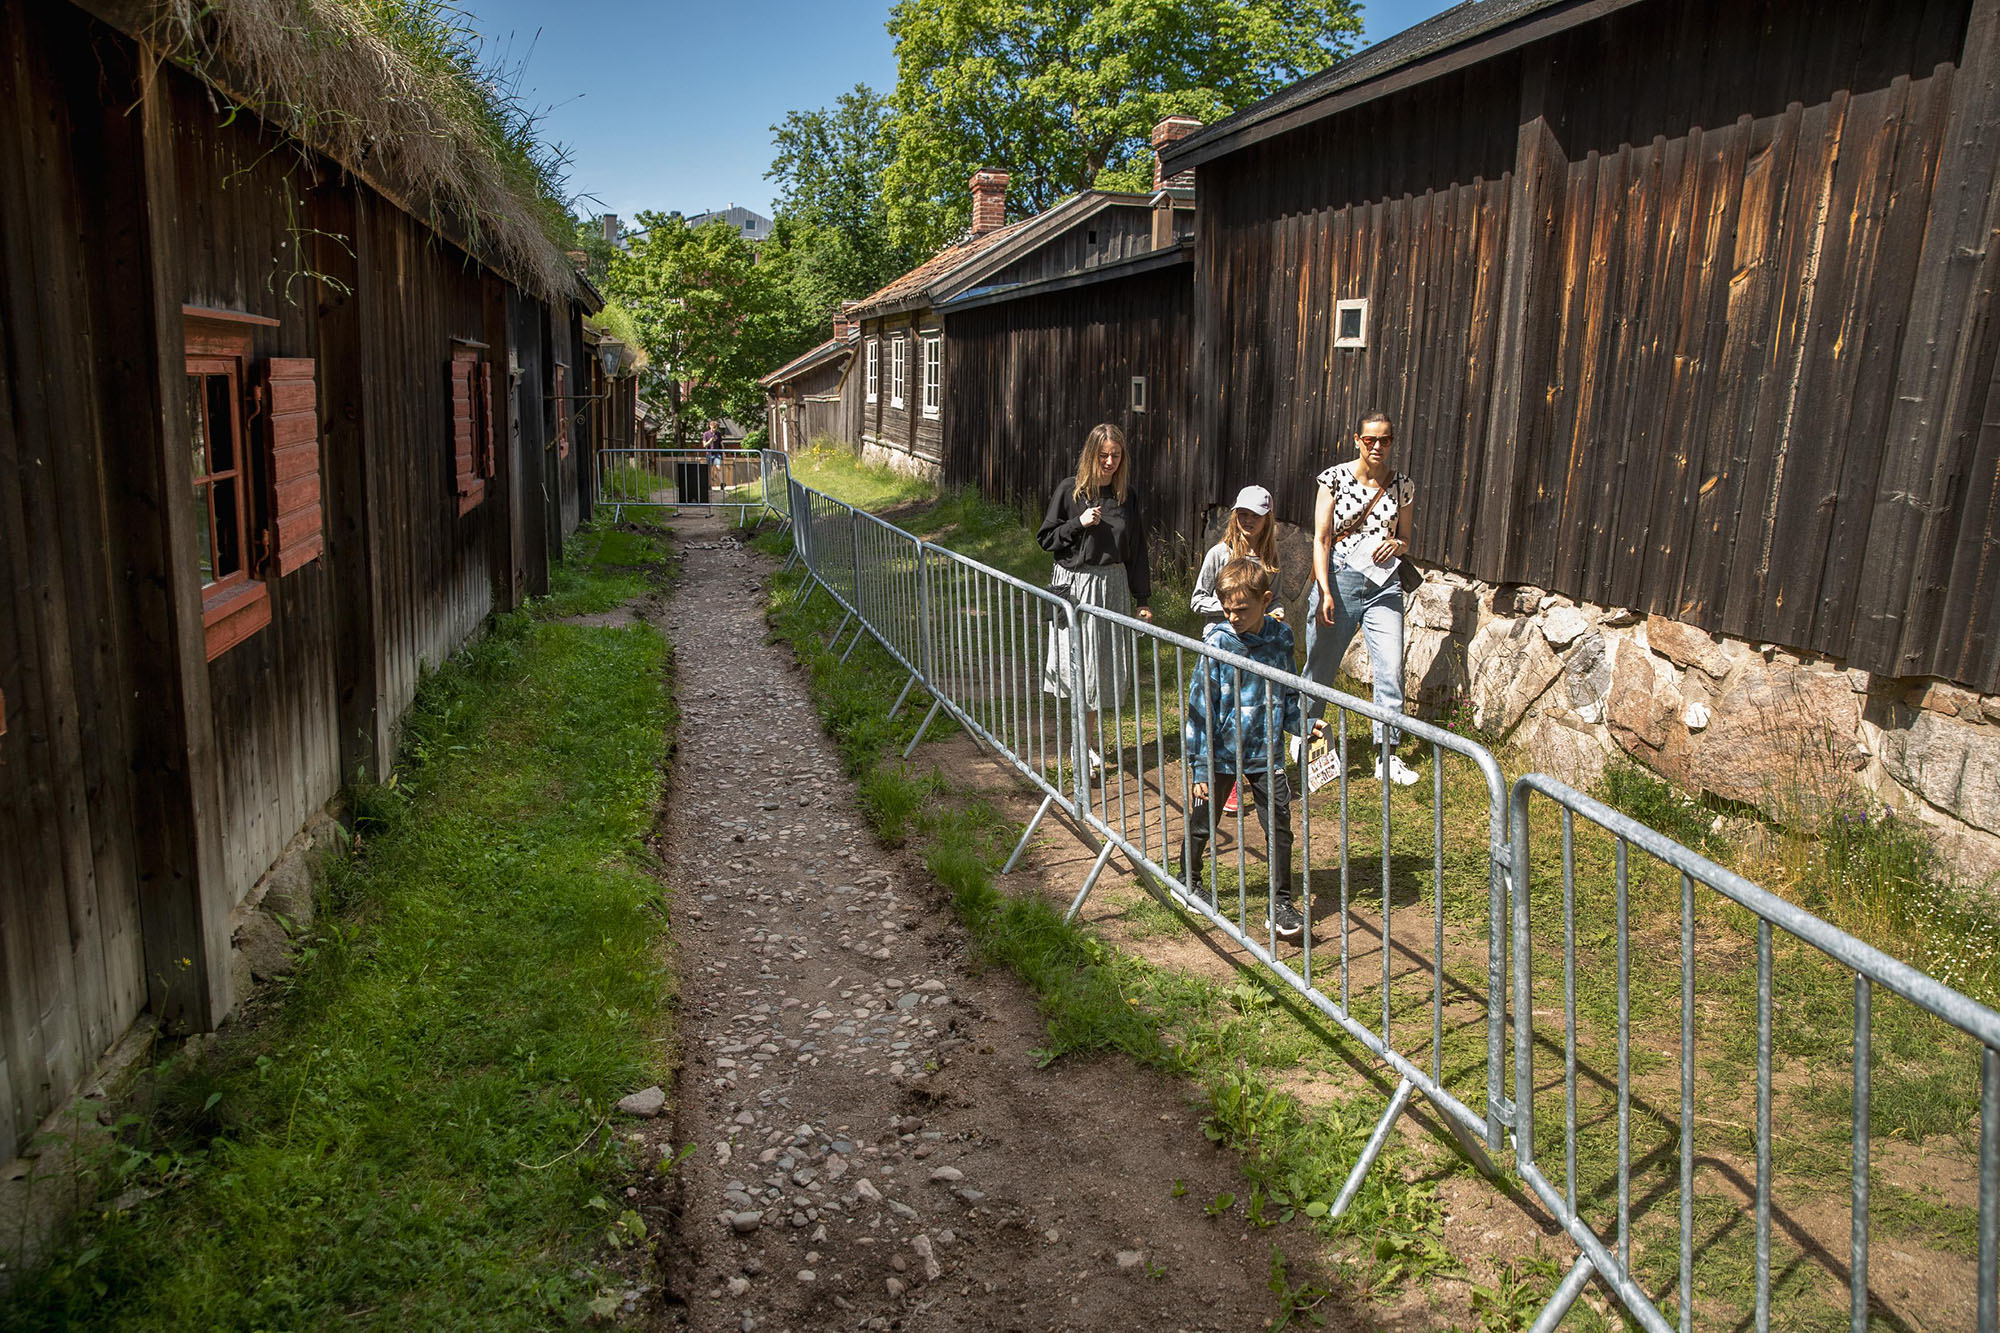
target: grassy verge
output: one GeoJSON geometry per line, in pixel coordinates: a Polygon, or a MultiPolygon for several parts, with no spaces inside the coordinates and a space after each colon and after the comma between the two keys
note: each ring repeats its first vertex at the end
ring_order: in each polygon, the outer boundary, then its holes
{"type": "Polygon", "coordinates": [[[624,1167],[615,1140],[598,1132],[618,1096],[662,1077],[658,1046],[673,985],[660,965],[660,890],[643,861],[673,720],[666,644],[652,628],[598,629],[555,623],[553,615],[607,609],[645,585],[631,569],[657,552],[640,534],[598,531],[583,535],[545,603],[498,619],[489,634],[427,680],[405,724],[404,755],[391,782],[354,791],[355,855],[331,867],[318,924],[302,942],[297,970],[245,1026],[160,1068],[119,1125],[117,1159],[103,1164],[102,1201],[58,1260],[23,1280],[0,1311],[9,1328],[297,1328],[337,1321],[360,1328],[537,1329],[581,1320],[594,1289],[590,1254],[619,1216],[598,1193],[624,1167]]]}

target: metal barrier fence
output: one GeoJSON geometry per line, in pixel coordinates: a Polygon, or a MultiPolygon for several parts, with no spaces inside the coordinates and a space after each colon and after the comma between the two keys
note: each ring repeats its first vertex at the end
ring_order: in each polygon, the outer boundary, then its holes
{"type": "Polygon", "coordinates": [[[751,510],[767,507],[766,455],[741,450],[663,449],[606,449],[598,454],[598,504],[611,506],[614,521],[621,519],[626,509],[736,508],[741,522],[751,510]]]}
{"type": "MultiPolygon", "coordinates": [[[[1592,1277],[1599,1277],[1642,1327],[1662,1333],[1672,1327],[1633,1266],[1634,1247],[1665,1244],[1655,1201],[1674,1192],[1679,1329],[1692,1329],[1696,1310],[1696,942],[1704,920],[1694,911],[1697,885],[1754,924],[1757,950],[1755,1161],[1755,1328],[1769,1328],[1772,1296],[1774,931],[1853,973],[1851,1327],[1868,1327],[1871,1043],[1875,989],[1902,996],[1980,1052],[1976,1329],[2000,1333],[2000,1015],[1629,818],[1543,775],[1528,775],[1508,789],[1491,753],[1456,734],[1133,618],[1070,601],[914,537],[793,480],[784,472],[795,558],[847,611],[830,644],[859,620],[852,644],[869,633],[910,673],[896,707],[921,683],[934,702],[906,755],[944,711],[1045,794],[1005,869],[1011,870],[1044,815],[1058,808],[1100,849],[1069,914],[1079,911],[1114,852],[1123,854],[1181,908],[1219,928],[1271,975],[1395,1070],[1399,1083],[1331,1210],[1336,1217],[1350,1204],[1413,1092],[1422,1092],[1483,1170],[1512,1137],[1515,1168],[1580,1252],[1533,1327],[1555,1328],[1592,1277]],[[1252,802],[1291,803],[1282,759],[1220,819],[1228,768],[1246,769],[1241,728],[1231,731],[1232,763],[1212,763],[1203,854],[1187,858],[1193,796],[1182,713],[1196,680],[1259,683],[1273,705],[1253,710],[1266,754],[1278,755],[1285,694],[1325,709],[1338,760],[1337,822],[1338,880],[1314,890],[1316,826],[1330,822],[1300,799],[1298,903],[1307,928],[1295,949],[1253,920],[1253,889],[1275,916],[1275,866],[1293,856],[1265,826],[1260,858],[1247,831],[1252,802]],[[1637,1161],[1641,1176],[1675,1167],[1679,1183],[1651,1180],[1634,1206],[1630,849],[1679,876],[1679,1117],[1641,1108],[1648,1123],[1674,1120],[1678,1137],[1637,1161]],[[1468,950],[1448,956],[1444,925],[1448,859],[1459,884],[1476,879],[1462,850],[1447,851],[1443,820],[1449,782],[1459,802],[1487,806],[1485,984],[1462,974],[1468,950]],[[1536,949],[1562,956],[1563,1168],[1559,1187],[1536,1156],[1536,949]],[[1615,1166],[1595,1181],[1583,1159],[1593,1124],[1580,1117],[1584,1019],[1578,1001],[1580,958],[1586,985],[1615,990],[1616,1072],[1595,1085],[1615,1103],[1615,1166]],[[1536,852],[1528,809],[1537,793],[1561,808],[1560,941],[1537,940],[1536,852]],[[1428,750],[1428,794],[1371,777],[1379,745],[1350,745],[1350,719],[1392,727],[1428,750]],[[1612,840],[1609,902],[1579,904],[1577,817],[1612,840]],[[1593,976],[1577,930],[1594,905],[1609,913],[1615,977],[1593,976]],[[1355,839],[1351,783],[1379,782],[1379,838],[1355,839]],[[1454,1064],[1448,1035],[1484,1029],[1484,1078],[1463,1052],[1454,1064]],[[1315,958],[1314,922],[1339,932],[1332,961],[1315,958]],[[1372,999],[1356,1005],[1355,984],[1379,988],[1379,1021],[1372,999]],[[1407,834],[1420,821],[1430,824],[1419,855],[1407,834]],[[1504,1058],[1511,1005],[1514,1060],[1504,1058]],[[1420,911],[1425,929],[1396,928],[1420,911]]],[[[1214,706],[1202,716],[1204,748],[1214,755],[1214,706]]]]}
{"type": "MultiPolygon", "coordinates": [[[[1101,608],[1077,607],[1086,640],[1094,627],[1119,679],[1101,681],[1099,722],[1086,733],[1105,765],[1084,806],[1084,822],[1104,843],[1069,912],[1074,918],[1115,849],[1161,883],[1179,906],[1220,929],[1282,983],[1395,1070],[1400,1082],[1331,1212],[1344,1214],[1414,1090],[1428,1097],[1472,1160],[1491,1171],[1487,1153],[1502,1150],[1504,1126],[1490,1095],[1503,1065],[1505,984],[1501,953],[1490,948],[1483,977],[1448,976],[1445,942],[1446,770],[1487,810],[1488,841],[1480,870],[1491,939],[1504,921],[1506,844],[1504,779],[1491,753],[1473,741],[1299,676],[1101,608]],[[1294,858],[1285,829],[1293,797],[1284,763],[1286,714],[1296,707],[1301,714],[1325,712],[1337,767],[1337,824],[1326,830],[1310,798],[1297,801],[1299,855],[1294,858]],[[1428,747],[1429,795],[1377,778],[1387,748],[1350,745],[1350,718],[1381,724],[1428,747]],[[1351,788],[1356,781],[1379,788],[1379,826],[1359,846],[1377,849],[1373,876],[1357,874],[1351,788]],[[1295,858],[1302,936],[1296,948],[1280,941],[1274,926],[1281,880],[1290,880],[1295,858]],[[1236,710],[1264,734],[1246,738],[1242,726],[1227,726],[1223,753],[1216,753],[1217,696],[1240,700],[1249,684],[1265,701],[1236,710]],[[1485,1060],[1448,1066],[1446,1026],[1455,1032],[1484,1027],[1485,1060]],[[1190,742],[1211,757],[1209,800],[1196,802],[1184,747],[1190,742]],[[1398,818],[1429,825],[1425,854],[1397,851],[1398,818]],[[1248,828],[1263,832],[1262,930],[1251,905],[1255,874],[1248,828]],[[1338,851],[1338,875],[1331,885],[1314,872],[1330,837],[1338,851]],[[1335,956],[1327,961],[1313,943],[1316,925],[1336,931],[1335,956]],[[1205,700],[1200,724],[1182,722],[1183,701],[1205,700]],[[1425,1022],[1397,1027],[1397,1009],[1427,1010],[1425,1022]],[[1218,817],[1233,777],[1240,793],[1235,812],[1218,817]],[[1378,988],[1379,1008],[1355,995],[1356,984],[1378,988]],[[1396,928],[1414,912],[1425,919],[1414,935],[1396,928]],[[1219,850],[1224,833],[1233,834],[1233,867],[1219,850]],[[1422,871],[1429,871],[1428,911],[1420,904],[1422,871]]],[[[1453,869],[1471,879],[1456,855],[1453,869]]]]}
{"type": "MultiPolygon", "coordinates": [[[[1633,848],[1678,876],[1678,1102],[1674,1139],[1641,1158],[1675,1165],[1678,1328],[1690,1330],[1696,1308],[1697,1188],[1697,1013],[1709,1024],[1749,1019],[1730,1012],[1731,996],[1697,992],[1697,957],[1703,933],[1712,945],[1735,926],[1716,911],[1696,912],[1698,886],[1742,910],[1756,923],[1755,1051],[1754,1319],[1760,1333],[1770,1327],[1772,1287],[1774,994],[1774,933],[1808,947],[1853,975],[1850,1159],[1851,1191],[1848,1279],[1851,1328],[1862,1333],[1869,1327],[1871,1089],[1874,992],[1878,987],[1902,998],[1978,1045],[1981,1068],[1976,1328],[1991,1333],[2000,1317],[1995,1271],[2000,1271],[2000,1015],[1600,802],[1543,775],[1527,775],[1514,783],[1511,806],[1514,1098],[1511,1110],[1516,1169],[1579,1247],[1580,1255],[1535,1327],[1554,1328],[1594,1272],[1601,1276],[1645,1328],[1665,1333],[1673,1327],[1633,1272],[1632,965],[1629,913],[1633,848]],[[1614,1160],[1608,1181],[1578,1167],[1583,1137],[1579,1120],[1578,861],[1575,823],[1579,818],[1610,835],[1616,1036],[1614,1160]],[[1537,1158],[1535,940],[1535,846],[1529,809],[1536,793],[1556,805],[1561,814],[1560,877],[1563,976],[1562,1185],[1558,1188],[1537,1158]],[[1610,1210],[1615,1237],[1608,1243],[1588,1216],[1594,1192],[1610,1210]]],[[[1641,1197],[1663,1197],[1668,1182],[1654,1181],[1641,1197]]],[[[1815,1060],[1815,1077],[1826,1073],[1825,1058],[1815,1060]]]]}

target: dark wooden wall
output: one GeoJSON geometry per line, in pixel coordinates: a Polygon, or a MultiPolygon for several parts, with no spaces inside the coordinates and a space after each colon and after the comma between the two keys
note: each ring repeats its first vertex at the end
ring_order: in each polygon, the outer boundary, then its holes
{"type": "Polygon", "coordinates": [[[174,67],[142,72],[134,41],[65,4],[0,7],[0,719],[0,1157],[12,1153],[145,1008],[180,1032],[210,1028],[230,1010],[230,913],[347,774],[383,772],[419,678],[545,577],[562,525],[588,513],[589,433],[578,436],[563,478],[552,464],[545,361],[554,344],[578,349],[578,310],[531,298],[362,184],[274,137],[174,67]],[[201,620],[185,401],[183,305],[255,315],[250,358],[311,358],[318,410],[324,552],[297,570],[266,573],[271,622],[208,661],[201,620]],[[501,464],[481,504],[459,515],[447,367],[456,339],[485,345],[495,368],[501,464]],[[517,394],[504,391],[513,358],[524,368],[517,394]],[[567,491],[567,512],[542,497],[567,491]]]}
{"type": "MultiPolygon", "coordinates": [[[[1078,221],[979,283],[977,287],[997,287],[1073,274],[1146,253],[1153,249],[1152,230],[1153,211],[1148,204],[1110,204],[1094,215],[1078,221]]],[[[1193,212],[1183,209],[1175,211],[1175,222],[1183,234],[1192,234],[1193,212]]]]}
{"type": "Polygon", "coordinates": [[[943,461],[946,484],[974,485],[991,498],[1042,507],[1061,478],[1073,476],[1085,438],[1095,425],[1108,420],[1125,430],[1136,478],[1150,500],[1156,545],[1196,541],[1197,509],[1206,501],[1205,472],[1192,429],[1190,364],[1192,351],[1190,266],[1184,263],[1036,296],[1025,296],[946,315],[944,402],[949,433],[943,461]],[[1135,414],[1129,407],[1130,377],[1148,378],[1149,410],[1135,414]]]}
{"type": "Polygon", "coordinates": [[[1657,612],[1732,635],[1820,652],[1890,675],[1937,674],[1986,690],[2000,688],[2000,519],[1994,249],[1980,227],[1995,182],[1996,38],[1991,0],[1887,0],[1826,7],[1793,0],[1656,0],[1225,156],[1201,168],[1198,285],[1214,468],[1242,458],[1274,478],[1282,518],[1309,523],[1312,475],[1343,456],[1356,414],[1377,405],[1398,415],[1399,465],[1419,482],[1418,555],[1491,581],[1536,583],[1582,599],[1657,612]],[[1334,301],[1352,296],[1371,300],[1368,347],[1332,347],[1334,301]]]}

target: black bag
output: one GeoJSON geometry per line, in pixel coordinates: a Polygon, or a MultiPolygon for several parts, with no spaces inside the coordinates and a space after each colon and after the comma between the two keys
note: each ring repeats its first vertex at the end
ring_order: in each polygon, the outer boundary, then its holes
{"type": "Polygon", "coordinates": [[[1412,596],[1424,584],[1424,574],[1406,554],[1399,562],[1396,577],[1406,598],[1412,596]]]}

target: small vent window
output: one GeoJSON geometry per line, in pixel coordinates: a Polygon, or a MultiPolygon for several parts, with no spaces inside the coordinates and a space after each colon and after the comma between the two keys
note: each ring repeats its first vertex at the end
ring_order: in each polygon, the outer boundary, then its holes
{"type": "Polygon", "coordinates": [[[1337,301],[1335,309],[1335,346],[1342,348],[1357,348],[1366,346],[1368,316],[1368,300],[1364,298],[1337,301]]]}
{"type": "Polygon", "coordinates": [[[1132,376],[1130,382],[1130,410],[1136,413],[1142,413],[1148,411],[1148,389],[1146,376],[1132,376]]]}

